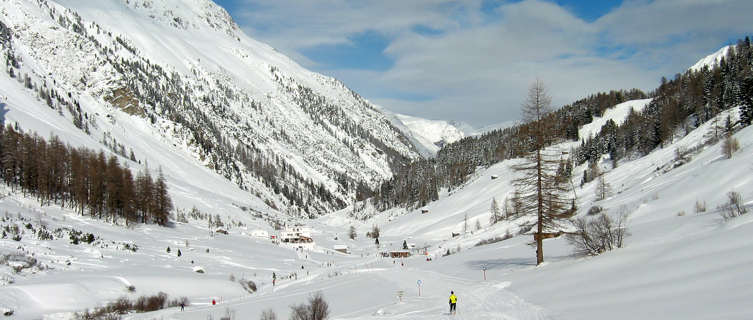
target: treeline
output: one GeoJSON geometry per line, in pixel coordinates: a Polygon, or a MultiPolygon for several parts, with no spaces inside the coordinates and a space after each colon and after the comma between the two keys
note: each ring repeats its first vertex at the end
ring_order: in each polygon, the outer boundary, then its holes
{"type": "Polygon", "coordinates": [[[158,178],[154,180],[148,170],[140,171],[135,179],[129,168],[121,167],[116,156],[106,157],[103,151],[98,152],[85,148],[74,148],[61,142],[57,136],[50,137],[49,142],[35,134],[23,133],[19,127],[7,126],[0,126],[0,178],[15,191],[19,189],[25,195],[33,195],[44,205],[56,204],[75,209],[82,215],[88,213],[90,216],[115,222],[122,218],[126,224],[132,222],[166,224],[173,206],[168,191],[164,175],[160,169],[158,178]]]}
{"type": "MultiPolygon", "coordinates": [[[[517,158],[530,151],[533,145],[532,123],[525,123],[502,129],[494,130],[479,136],[464,138],[441,149],[435,158],[418,160],[409,165],[398,169],[392,180],[382,184],[379,189],[369,194],[378,210],[385,210],[396,206],[419,207],[438,199],[439,188],[452,188],[462,185],[478,167],[486,167],[507,159],[517,158]]],[[[578,127],[593,121],[593,117],[602,115],[607,108],[626,101],[647,98],[645,93],[637,89],[599,93],[577,101],[546,115],[543,122],[552,127],[546,131],[554,135],[547,140],[561,141],[566,140],[578,140],[578,127]]]]}
{"type": "Polygon", "coordinates": [[[608,154],[614,162],[629,155],[642,156],[685,135],[729,108],[741,106],[739,117],[729,117],[714,125],[716,132],[709,138],[715,142],[722,135],[750,124],[753,119],[753,47],[748,36],[730,48],[726,56],[713,68],[705,67],[697,71],[689,70],[681,74],[676,74],[673,80],[662,79],[661,85],[651,94],[653,101],[640,112],[631,112],[624,123],[618,127],[614,122],[609,122],[602,127],[600,133],[591,139],[582,140],[581,145],[575,155],[575,162],[580,163],[597,160],[602,154],[608,154]]]}
{"type": "MultiPolygon", "coordinates": [[[[716,67],[677,74],[672,81],[664,79],[656,90],[648,94],[637,89],[614,91],[589,96],[548,114],[543,121],[549,127],[552,141],[582,141],[581,146],[571,155],[563,155],[563,161],[572,161],[578,164],[596,159],[603,154],[610,154],[614,162],[628,155],[641,156],[647,154],[656,148],[672,142],[674,138],[686,134],[730,107],[741,106],[740,120],[725,124],[728,131],[737,126],[749,125],[753,119],[753,49],[747,36],[730,49],[728,54],[716,67]],[[592,122],[594,116],[602,116],[605,110],[624,101],[650,98],[654,98],[643,111],[630,113],[626,121],[620,127],[612,121],[608,122],[596,137],[587,139],[578,136],[578,130],[581,126],[592,122]]],[[[516,158],[531,150],[531,136],[532,123],[525,123],[508,128],[492,131],[477,137],[468,137],[442,148],[435,158],[418,160],[397,172],[392,180],[386,182],[368,195],[378,209],[383,210],[397,206],[418,207],[437,199],[440,188],[454,188],[464,183],[477,168],[489,166],[507,159],[516,158]]]]}

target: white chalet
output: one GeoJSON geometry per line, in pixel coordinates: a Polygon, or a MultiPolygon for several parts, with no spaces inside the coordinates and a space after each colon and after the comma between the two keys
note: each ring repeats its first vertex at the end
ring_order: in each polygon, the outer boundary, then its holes
{"type": "Polygon", "coordinates": [[[260,229],[256,229],[252,231],[250,235],[255,238],[268,239],[269,237],[269,233],[265,230],[260,229]]]}
{"type": "Polygon", "coordinates": [[[310,227],[304,226],[295,226],[291,227],[287,227],[281,232],[279,240],[284,243],[294,244],[300,246],[307,244],[313,245],[312,231],[310,227]]]}

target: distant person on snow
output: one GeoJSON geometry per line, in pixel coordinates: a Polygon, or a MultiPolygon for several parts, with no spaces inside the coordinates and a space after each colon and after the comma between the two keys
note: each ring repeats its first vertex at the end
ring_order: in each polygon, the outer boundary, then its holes
{"type": "Polygon", "coordinates": [[[451,291],[451,294],[449,298],[450,309],[450,313],[454,315],[456,311],[457,296],[455,295],[453,291],[451,291]]]}

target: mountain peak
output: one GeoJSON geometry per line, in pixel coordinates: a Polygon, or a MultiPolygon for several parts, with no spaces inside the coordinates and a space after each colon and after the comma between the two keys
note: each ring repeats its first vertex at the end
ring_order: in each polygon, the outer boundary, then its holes
{"type": "Polygon", "coordinates": [[[82,4],[80,1],[70,0],[57,0],[62,6],[79,11],[88,11],[92,10],[114,14],[133,14],[153,20],[158,23],[184,30],[195,30],[207,28],[219,31],[233,37],[237,37],[240,29],[226,10],[210,0],[162,0],[158,1],[150,0],[104,0],[82,4]]]}
{"type": "Polygon", "coordinates": [[[688,69],[694,71],[698,71],[702,69],[706,66],[712,68],[718,65],[722,58],[726,57],[730,47],[729,45],[721,48],[714,53],[707,56],[703,58],[688,69]]]}

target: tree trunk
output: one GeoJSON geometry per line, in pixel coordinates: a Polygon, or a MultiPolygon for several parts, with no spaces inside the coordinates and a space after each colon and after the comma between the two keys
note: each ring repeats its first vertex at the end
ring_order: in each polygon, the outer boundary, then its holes
{"type": "Polygon", "coordinates": [[[536,253],[537,257],[537,266],[544,262],[543,249],[543,240],[541,236],[543,232],[543,208],[542,179],[542,169],[541,148],[538,148],[536,157],[537,163],[537,195],[538,199],[537,222],[537,230],[539,237],[536,238],[537,249],[536,253]]]}

